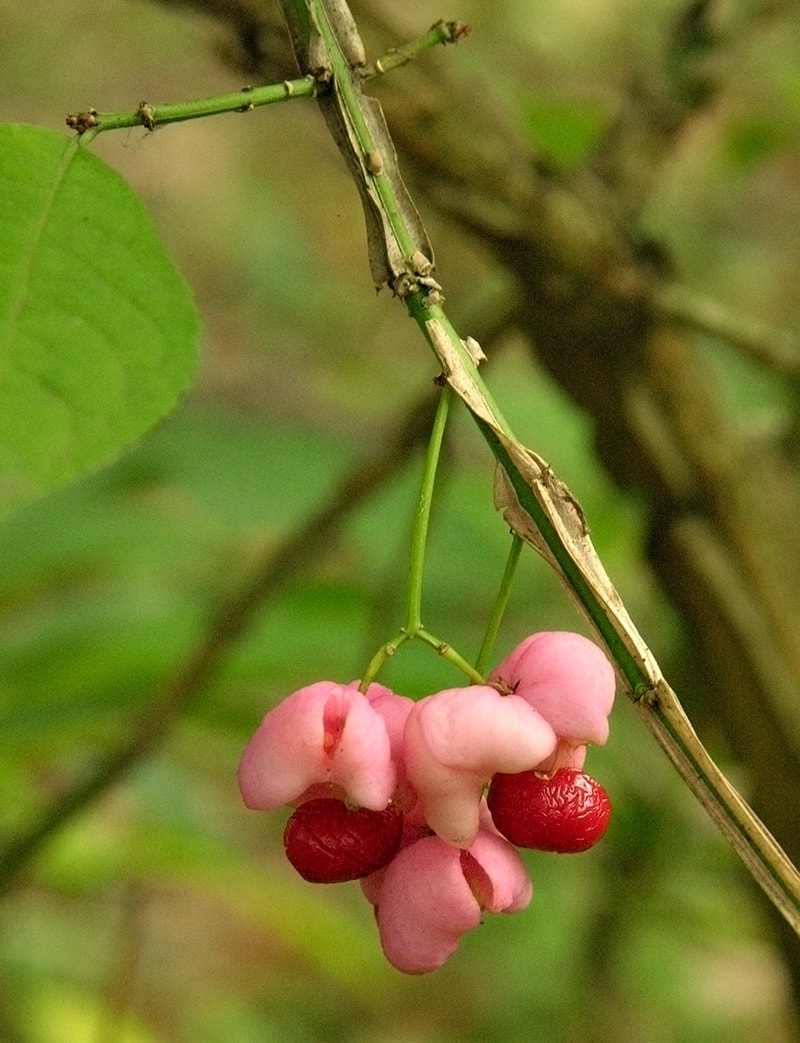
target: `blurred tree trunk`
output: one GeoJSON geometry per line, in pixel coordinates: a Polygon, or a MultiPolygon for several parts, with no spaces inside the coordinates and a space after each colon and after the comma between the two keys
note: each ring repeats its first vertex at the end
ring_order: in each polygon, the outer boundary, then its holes
{"type": "MultiPolygon", "coordinates": [[[[486,97],[462,91],[442,61],[418,64],[381,83],[379,93],[412,191],[492,251],[518,283],[522,327],[538,359],[595,423],[597,451],[618,485],[635,488],[650,506],[649,560],[664,589],[690,628],[692,657],[681,695],[701,734],[722,736],[746,771],[752,804],[795,862],[800,862],[797,810],[800,799],[800,716],[796,713],[800,678],[800,484],[797,463],[783,446],[748,437],[723,405],[713,376],[695,351],[691,334],[664,311],[663,294],[680,278],[664,248],[640,237],[638,220],[681,130],[713,101],[744,38],[757,35],[767,18],[798,16],[791,6],[768,0],[738,10],[705,0],[691,0],[678,15],[662,47],[662,61],[639,73],[620,103],[618,115],[578,174],[567,179],[510,130],[486,97]]],[[[245,0],[170,0],[210,12],[233,30],[237,61],[270,82],[292,72],[274,10],[245,0]]],[[[386,6],[374,0],[354,0],[352,7],[366,35],[396,40],[386,6]]],[[[800,941],[770,908],[798,999],[800,995],[800,941]]]]}

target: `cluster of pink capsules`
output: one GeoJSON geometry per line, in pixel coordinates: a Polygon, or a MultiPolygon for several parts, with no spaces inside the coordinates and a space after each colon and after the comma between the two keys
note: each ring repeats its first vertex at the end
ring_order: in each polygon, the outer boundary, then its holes
{"type": "Polygon", "coordinates": [[[373,682],[363,694],[355,681],[345,685],[323,680],[292,693],[266,715],[244,752],[239,769],[239,786],[247,808],[262,810],[293,806],[283,837],[288,859],[305,880],[319,884],[361,879],[364,894],[373,905],[385,956],[398,970],[415,975],[437,969],[456,949],[462,934],[478,925],[484,912],[517,912],[529,904],[533,889],[517,847],[566,853],[587,850],[605,833],[612,809],[603,787],[582,771],[588,745],[605,743],[615,688],[614,672],[604,653],[588,639],[573,633],[547,632],[529,636],[494,669],[485,684],[443,690],[415,702],[373,682]]]}

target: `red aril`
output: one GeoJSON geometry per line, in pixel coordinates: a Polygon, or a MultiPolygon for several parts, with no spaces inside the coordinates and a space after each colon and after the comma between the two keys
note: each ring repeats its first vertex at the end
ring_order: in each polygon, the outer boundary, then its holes
{"type": "Polygon", "coordinates": [[[590,776],[575,768],[562,768],[549,777],[530,771],[514,774],[496,774],[493,778],[487,800],[494,824],[500,833],[516,846],[560,853],[577,853],[592,847],[605,833],[611,816],[611,805],[605,789],[590,776]]]}
{"type": "Polygon", "coordinates": [[[316,798],[301,804],[290,817],[284,832],[284,844],[288,860],[305,880],[315,883],[336,883],[363,878],[388,864],[399,849],[403,828],[403,813],[392,805],[379,812],[364,808],[352,809],[336,798],[316,798]]]}

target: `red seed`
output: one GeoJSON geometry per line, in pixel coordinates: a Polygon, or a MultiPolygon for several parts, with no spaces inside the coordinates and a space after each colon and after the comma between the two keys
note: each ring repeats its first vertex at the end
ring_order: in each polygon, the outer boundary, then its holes
{"type": "Polygon", "coordinates": [[[605,834],[611,815],[611,804],[605,789],[594,779],[576,768],[562,768],[548,778],[531,771],[515,774],[496,774],[492,781],[487,801],[496,828],[512,843],[520,847],[563,853],[578,853],[591,847],[605,834]]]}
{"type": "Polygon", "coordinates": [[[350,809],[340,800],[333,798],[317,798],[304,803],[297,808],[288,821],[284,833],[284,844],[288,860],[303,878],[313,883],[332,883],[360,879],[388,864],[399,849],[403,828],[403,813],[392,805],[379,812],[364,808],[350,809]]]}

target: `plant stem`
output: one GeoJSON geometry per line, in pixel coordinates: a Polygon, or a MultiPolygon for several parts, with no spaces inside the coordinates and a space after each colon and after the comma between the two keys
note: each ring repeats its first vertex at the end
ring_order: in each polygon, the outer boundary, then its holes
{"type": "Polygon", "coordinates": [[[356,164],[363,172],[365,157],[380,156],[380,169],[369,170],[368,192],[375,194],[392,234],[404,256],[410,259],[418,247],[413,232],[406,219],[401,202],[390,179],[387,175],[381,150],[373,132],[375,124],[371,119],[361,89],[361,81],[357,70],[353,70],[345,54],[334,24],[338,16],[330,14],[325,4],[317,0],[290,0],[294,9],[305,8],[313,15],[312,21],[314,29],[319,32],[326,51],[338,109],[346,121],[345,133],[356,164]]]}
{"type": "Polygon", "coordinates": [[[419,496],[412,534],[405,632],[411,637],[415,636],[422,627],[421,615],[425,559],[434,486],[444,433],[452,399],[452,389],[445,384],[441,392],[427,448],[423,469],[419,496]]]}
{"type": "Polygon", "coordinates": [[[453,395],[451,387],[445,384],[442,388],[433,421],[424,462],[417,508],[412,532],[406,622],[400,633],[382,646],[370,661],[361,679],[359,690],[364,693],[386,663],[406,641],[417,639],[428,645],[465,675],[472,683],[483,683],[483,676],[479,669],[473,666],[448,643],[424,629],[422,623],[422,601],[424,582],[424,571],[433,493],[445,430],[453,395]]]}
{"type": "Polygon", "coordinates": [[[470,33],[470,27],[463,22],[440,20],[423,36],[401,47],[393,48],[362,70],[363,79],[370,79],[387,73],[414,60],[424,52],[441,44],[455,43],[470,33]]]}
{"type": "Polygon", "coordinates": [[[508,601],[511,585],[520,556],[523,545],[523,539],[516,533],[512,532],[512,539],[504,572],[496,597],[492,612],[475,665],[476,671],[482,675],[486,673],[486,668],[508,601]]]}
{"type": "Polygon", "coordinates": [[[359,688],[364,693],[386,663],[406,641],[417,639],[435,649],[437,653],[451,663],[474,683],[482,683],[483,678],[480,672],[446,642],[425,630],[422,625],[422,601],[424,582],[424,571],[432,501],[437,470],[453,393],[447,384],[442,387],[432,425],[424,462],[419,495],[412,531],[406,621],[400,633],[382,646],[372,658],[362,676],[359,688]]]}
{"type": "Polygon", "coordinates": [[[477,669],[473,667],[454,649],[447,643],[421,628],[416,631],[414,636],[436,650],[438,654],[456,667],[475,684],[484,684],[484,677],[477,669]]]}
{"type": "Polygon", "coordinates": [[[375,653],[362,675],[358,690],[365,693],[387,661],[394,655],[399,647],[413,636],[404,631],[402,631],[388,642],[387,642],[375,653]]]}
{"type": "Polygon", "coordinates": [[[401,645],[407,641],[417,639],[435,650],[437,654],[448,661],[474,684],[485,684],[484,676],[448,643],[419,626],[413,633],[403,630],[378,650],[370,661],[362,676],[359,686],[359,691],[366,692],[388,660],[393,657],[401,645]]]}
{"type": "Polygon", "coordinates": [[[142,101],[134,111],[100,113],[93,109],[84,112],[71,114],[66,117],[66,124],[88,140],[103,131],[141,126],[151,131],[161,125],[230,112],[247,112],[259,107],[298,98],[316,97],[321,87],[311,75],[262,87],[245,87],[239,91],[204,99],[165,105],[152,105],[142,101]]]}

